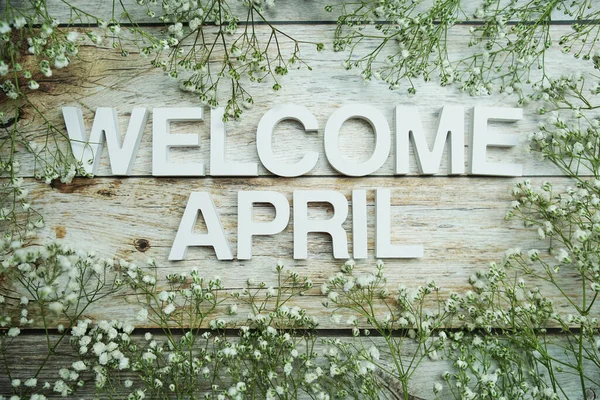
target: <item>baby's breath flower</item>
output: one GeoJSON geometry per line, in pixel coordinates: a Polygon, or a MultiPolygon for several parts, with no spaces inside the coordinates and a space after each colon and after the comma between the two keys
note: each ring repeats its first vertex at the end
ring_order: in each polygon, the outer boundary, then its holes
{"type": "Polygon", "coordinates": [[[15,337],[19,335],[20,333],[20,329],[17,327],[12,327],[8,330],[7,335],[10,337],[15,337]]]}
{"type": "Polygon", "coordinates": [[[0,20],[0,34],[6,34],[10,32],[11,30],[11,28],[9,24],[5,21],[0,20]]]}
{"type": "Polygon", "coordinates": [[[170,303],[162,310],[165,315],[168,315],[172,313],[175,309],[175,305],[172,303],[170,303]]]}
{"type": "Polygon", "coordinates": [[[82,362],[81,360],[79,361],[77,361],[72,364],[72,368],[76,371],[83,371],[87,369],[87,367],[83,360],[82,362]]]}
{"type": "Polygon", "coordinates": [[[24,382],[24,386],[32,388],[36,386],[37,384],[37,379],[35,378],[29,378],[24,382]]]}

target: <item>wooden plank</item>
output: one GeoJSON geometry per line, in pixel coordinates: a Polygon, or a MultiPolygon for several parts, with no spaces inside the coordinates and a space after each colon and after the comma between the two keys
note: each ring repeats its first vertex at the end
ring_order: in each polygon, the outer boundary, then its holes
{"type": "MultiPolygon", "coordinates": [[[[33,375],[45,356],[47,350],[45,342],[41,342],[37,336],[26,335],[18,337],[10,346],[7,353],[7,363],[11,369],[11,377],[24,382],[33,375]]],[[[434,383],[439,382],[444,386],[440,394],[441,398],[450,398],[449,390],[442,377],[444,373],[454,371],[451,361],[446,359],[432,360],[426,357],[418,367],[412,376],[409,387],[410,400],[416,400],[435,399],[432,389],[434,383]]],[[[58,353],[49,358],[44,369],[38,376],[39,387],[47,381],[52,384],[60,378],[58,371],[62,368],[70,368],[72,363],[78,358],[66,340],[58,346],[58,353]]],[[[564,372],[554,371],[562,389],[574,399],[579,399],[583,397],[579,380],[574,378],[566,369],[564,372]]],[[[86,381],[85,385],[72,394],[78,398],[89,398],[95,396],[94,374],[88,371],[82,373],[81,377],[86,381]]],[[[381,363],[391,362],[385,341],[380,337],[362,338],[362,344],[366,349],[375,344],[381,351],[381,363]]],[[[317,341],[314,350],[319,355],[318,362],[325,363],[325,359],[322,355],[325,350],[332,347],[322,342],[328,339],[337,339],[344,343],[353,342],[361,346],[357,339],[338,337],[321,336],[317,341]]],[[[549,353],[560,359],[564,359],[560,346],[566,344],[566,340],[559,335],[548,335],[549,353]]],[[[412,340],[405,338],[402,347],[401,358],[405,364],[409,363],[413,355],[417,350],[417,344],[412,340]]],[[[385,377],[387,394],[392,398],[401,398],[400,385],[392,379],[385,377]]],[[[11,394],[9,381],[6,375],[0,373],[0,393],[7,396],[11,394]]],[[[148,346],[143,337],[143,330],[136,330],[132,336],[133,341],[142,346],[148,346]]],[[[135,389],[139,387],[137,383],[136,374],[129,372],[121,372],[118,376],[136,381],[135,389]]],[[[154,339],[161,343],[166,341],[167,336],[154,332],[154,339]]],[[[586,373],[593,376],[594,365],[586,365],[586,373]]],[[[598,392],[598,387],[588,383],[588,390],[598,392]]],[[[58,340],[58,334],[50,335],[51,344],[58,340]]],[[[236,342],[236,338],[228,337],[228,342],[236,342]]],[[[203,380],[199,379],[198,385],[204,384],[203,380]]],[[[302,343],[298,347],[302,349],[302,343]]]]}
{"type": "MultiPolygon", "coordinates": [[[[263,7],[263,14],[269,21],[280,22],[335,22],[339,14],[339,7],[346,2],[349,9],[355,8],[358,4],[341,0],[327,0],[295,1],[277,0],[272,7],[263,7]],[[325,7],[329,5],[335,6],[333,12],[326,12],[325,7]]],[[[58,18],[63,24],[72,20],[76,23],[96,23],[85,18],[81,20],[75,18],[75,14],[68,4],[96,17],[109,21],[114,18],[122,23],[128,23],[130,19],[123,16],[123,9],[118,1],[115,3],[114,14],[112,8],[112,2],[99,2],[91,0],[72,0],[67,3],[59,0],[52,0],[47,3],[52,17],[58,18]]],[[[150,9],[158,16],[162,15],[160,1],[155,4],[139,6],[135,0],[124,0],[123,3],[132,20],[141,24],[158,22],[158,18],[150,18],[147,13],[150,9]]],[[[459,21],[467,21],[471,19],[477,9],[482,5],[478,2],[462,1],[462,12],[458,16],[459,21]]],[[[229,1],[232,13],[239,17],[241,21],[246,21],[247,8],[237,1],[229,1]]],[[[572,16],[566,16],[561,10],[555,10],[552,15],[554,20],[573,20],[572,16]]],[[[417,11],[421,12],[431,7],[433,0],[427,0],[418,5],[417,11]]],[[[2,5],[0,5],[0,12],[4,11],[2,5]]],[[[504,6],[509,1],[503,1],[504,6]]],[[[521,0],[521,4],[528,2],[521,0]]]]}
{"type": "MultiPolygon", "coordinates": [[[[259,121],[265,112],[278,104],[291,103],[305,106],[315,115],[320,127],[316,134],[305,135],[300,123],[283,122],[276,129],[272,145],[279,160],[291,163],[298,161],[305,151],[317,151],[320,155],[317,165],[308,176],[338,175],[326,160],[323,148],[323,130],[328,119],[334,111],[347,104],[368,104],[382,112],[394,134],[394,106],[413,106],[421,117],[430,147],[433,142],[438,113],[445,105],[459,105],[465,107],[465,163],[469,163],[468,138],[471,133],[470,118],[473,107],[516,107],[517,96],[500,95],[473,97],[455,88],[440,88],[436,82],[419,83],[417,96],[405,96],[405,89],[391,92],[383,82],[364,83],[356,70],[346,71],[339,66],[346,54],[333,52],[319,53],[310,46],[304,54],[313,71],[301,69],[281,78],[282,89],[276,94],[269,89],[270,84],[248,84],[248,89],[255,99],[255,108],[245,112],[242,121],[227,123],[227,145],[226,156],[228,160],[259,163],[259,175],[271,175],[260,163],[257,155],[255,133],[259,121]]],[[[40,78],[41,89],[30,96],[32,101],[47,118],[60,129],[65,129],[60,107],[69,106],[81,107],[89,131],[97,107],[115,107],[120,116],[121,132],[125,132],[131,111],[135,107],[183,107],[200,105],[197,97],[179,90],[176,82],[150,66],[148,60],[134,56],[122,58],[111,49],[84,47],[81,51],[81,62],[75,63],[66,71],[57,71],[52,78],[40,78]]],[[[520,145],[509,149],[488,149],[488,160],[522,164],[525,176],[554,175],[559,173],[555,167],[528,153],[526,144],[529,133],[533,132],[541,118],[535,111],[542,103],[531,103],[524,108],[524,119],[514,123],[491,122],[490,132],[520,135],[520,145]]],[[[374,146],[372,129],[365,122],[353,120],[344,124],[339,143],[342,154],[349,159],[358,161],[368,159],[374,146]]],[[[210,112],[206,109],[206,121],[193,124],[176,124],[176,132],[192,132],[200,135],[201,149],[175,149],[171,151],[172,162],[203,161],[210,175],[209,150],[209,134],[210,112]]],[[[566,70],[586,72],[590,65],[560,52],[559,48],[553,47],[546,56],[546,73],[556,77],[566,70]]],[[[149,176],[152,172],[152,118],[149,119],[133,169],[133,176],[149,176]]],[[[310,27],[293,25],[286,28],[296,37],[310,41],[326,39],[330,49],[333,26],[319,25],[310,27]]],[[[29,106],[24,106],[23,128],[26,136],[41,145],[45,139],[44,131],[40,126],[41,120],[29,106]]],[[[457,27],[453,36],[449,41],[449,52],[459,57],[465,54],[469,38],[468,27],[457,27]]],[[[393,144],[390,156],[375,175],[393,176],[396,156],[393,144]]],[[[22,176],[33,176],[33,163],[31,157],[23,154],[21,172],[22,176]]],[[[105,148],[98,176],[112,175],[105,148]]],[[[411,175],[419,174],[412,144],[409,157],[411,175]]],[[[447,149],[440,164],[440,175],[447,174],[447,149]]],[[[557,36],[567,31],[569,27],[555,27],[553,31],[557,36]]],[[[268,35],[268,30],[261,26],[261,35],[268,35]]]]}
{"type": "MultiPolygon", "coordinates": [[[[78,179],[71,185],[55,185],[51,187],[27,179],[27,186],[33,199],[33,204],[44,216],[46,225],[40,236],[39,243],[59,238],[65,243],[79,248],[93,250],[103,258],[125,259],[143,266],[148,257],[153,257],[158,265],[156,272],[161,279],[171,273],[187,273],[194,267],[207,279],[219,274],[228,291],[243,289],[249,278],[267,285],[276,285],[275,265],[280,262],[313,281],[314,287],[309,296],[298,299],[298,303],[320,317],[322,327],[339,327],[328,320],[329,312],[320,305],[324,299],[319,290],[320,284],[339,271],[345,259],[333,259],[330,237],[325,234],[308,234],[308,260],[293,260],[293,222],[279,235],[255,238],[253,242],[253,258],[249,260],[218,261],[211,247],[190,248],[184,261],[169,262],[168,258],[190,191],[209,192],[219,212],[223,227],[235,257],[237,242],[237,192],[245,190],[268,190],[282,193],[291,201],[293,190],[332,190],[340,192],[350,200],[352,189],[367,189],[368,219],[368,259],[358,261],[360,271],[375,271],[374,243],[375,204],[374,197],[376,188],[391,189],[391,243],[424,246],[424,258],[384,260],[391,290],[403,283],[414,288],[432,278],[447,292],[452,291],[464,292],[470,289],[469,276],[493,261],[499,262],[507,249],[517,247],[525,249],[538,248],[542,254],[548,254],[550,243],[537,240],[535,231],[515,221],[503,222],[504,217],[509,208],[510,190],[517,179],[464,178],[374,178],[366,179],[330,178],[274,179],[267,178],[245,179],[78,179]]],[[[126,299],[128,293],[121,293],[88,314],[95,319],[119,317],[134,322],[135,308],[126,299]]],[[[310,218],[330,218],[331,211],[317,205],[311,207],[310,218]]],[[[273,219],[271,207],[256,207],[256,219],[273,219]]],[[[348,234],[348,242],[352,243],[352,208],[343,227],[348,234]]],[[[555,300],[558,310],[567,305],[548,287],[548,295],[555,300]]],[[[567,274],[565,278],[567,291],[574,290],[579,284],[567,274]]],[[[557,188],[569,185],[569,180],[555,177],[554,182],[557,188]]]]}
{"type": "MultiPolygon", "coordinates": [[[[36,244],[57,238],[77,247],[96,251],[101,257],[130,260],[141,265],[148,256],[157,259],[159,277],[196,268],[205,276],[221,275],[227,293],[241,289],[248,278],[275,285],[274,265],[279,261],[314,281],[314,290],[294,302],[319,318],[321,328],[345,329],[329,320],[329,311],[323,308],[319,285],[338,270],[344,260],[332,259],[330,239],[325,235],[309,234],[309,260],[292,260],[293,222],[279,236],[255,238],[252,261],[217,261],[212,249],[191,249],[185,262],[166,261],[190,191],[210,191],[218,208],[228,238],[235,252],[237,220],[236,192],[243,190],[272,190],[282,193],[291,201],[292,190],[337,190],[351,200],[351,189],[367,189],[369,258],[358,262],[358,271],[374,270],[374,192],[378,187],[392,190],[392,237],[395,243],[424,244],[426,254],[422,259],[386,261],[386,271],[391,289],[402,283],[412,288],[433,277],[446,295],[451,290],[463,292],[469,289],[468,278],[476,269],[484,269],[489,261],[499,261],[508,247],[539,248],[548,257],[549,243],[536,240],[535,233],[516,222],[502,222],[510,201],[510,187],[520,179],[418,177],[414,151],[410,152],[411,178],[393,177],[395,159],[392,153],[374,178],[354,179],[342,177],[328,164],[323,151],[323,128],[332,112],[345,104],[371,104],[382,112],[393,130],[393,106],[410,105],[419,111],[431,145],[437,112],[445,105],[463,105],[467,110],[465,125],[469,135],[470,109],[475,106],[514,106],[516,98],[507,96],[471,97],[454,89],[442,89],[434,82],[419,85],[416,97],[389,91],[384,83],[363,83],[357,70],[346,72],[340,66],[345,53],[316,53],[311,46],[303,52],[314,71],[292,71],[280,80],[284,88],[276,95],[267,90],[269,85],[251,85],[256,104],[240,122],[227,124],[229,160],[257,162],[255,131],[262,114],[279,103],[294,103],[307,106],[318,120],[320,129],[316,135],[305,135],[298,124],[287,122],[278,126],[272,146],[284,162],[296,162],[304,151],[317,151],[321,154],[316,168],[304,179],[274,179],[264,167],[259,168],[262,178],[242,179],[152,179],[151,174],[151,119],[148,124],[134,169],[135,178],[112,179],[105,150],[98,180],[77,179],[72,185],[46,186],[33,180],[33,161],[24,154],[21,171],[33,196],[33,204],[45,217],[46,225],[36,244]]],[[[198,106],[198,99],[179,91],[175,82],[150,67],[148,61],[134,56],[124,59],[111,50],[83,46],[81,60],[50,78],[40,78],[41,89],[30,98],[55,125],[63,129],[60,106],[81,106],[88,129],[96,107],[115,106],[124,132],[132,107],[173,107],[198,106]]],[[[304,41],[324,41],[331,50],[334,26],[332,15],[323,11],[324,5],[340,0],[307,2],[281,1],[265,14],[279,23],[281,29],[304,41]]],[[[558,188],[570,184],[555,168],[526,153],[524,143],[539,121],[533,104],[525,107],[523,120],[513,124],[491,124],[491,131],[521,135],[521,144],[512,150],[489,151],[489,160],[523,163],[525,176],[547,176],[558,188]]],[[[358,161],[366,158],[373,147],[373,134],[367,125],[356,120],[345,124],[339,146],[346,157],[358,161]]],[[[44,347],[40,332],[19,337],[8,361],[19,370],[15,377],[28,378],[44,347]]],[[[135,314],[140,307],[126,290],[91,308],[85,316],[98,320],[115,318],[136,323],[135,314]]],[[[426,361],[413,379],[410,393],[417,398],[432,398],[431,386],[449,366],[447,362],[426,361]]],[[[208,147],[210,115],[204,123],[177,127],[182,131],[199,132],[203,146],[199,151],[173,150],[174,163],[202,159],[210,169],[208,147]]],[[[568,72],[586,72],[592,65],[562,54],[555,45],[546,56],[546,72],[552,75],[568,72]]],[[[454,27],[449,43],[449,52],[459,58],[468,53],[469,26],[454,27]]],[[[40,144],[44,139],[38,116],[25,106],[25,133],[40,144]]],[[[110,19],[106,2],[77,0],[76,5],[110,19]]],[[[48,379],[55,379],[58,368],[70,365],[73,355],[64,355],[48,363],[48,379]]],[[[554,300],[556,309],[567,312],[568,306],[549,287],[542,290],[554,300]]],[[[577,292],[579,284],[575,277],[564,274],[566,292],[577,292]]],[[[63,23],[70,18],[61,1],[51,6],[63,23]]],[[[256,217],[267,220],[274,216],[270,207],[258,207],[256,217]]],[[[140,23],[149,23],[141,7],[134,6],[133,18],[140,23]]],[[[329,209],[315,206],[310,215],[316,218],[332,215],[329,209]]],[[[553,35],[557,38],[571,30],[569,26],[554,26],[553,35]]],[[[578,394],[576,379],[566,378],[567,391],[578,394]]],[[[241,306],[239,315],[227,318],[243,322],[246,310],[241,306]]],[[[343,225],[351,238],[352,214],[343,225]]],[[[5,376],[0,374],[0,389],[9,387],[5,376]]],[[[270,31],[264,26],[257,28],[263,39],[270,31]]],[[[447,174],[445,154],[439,175],[447,174]]],[[[88,385],[80,395],[92,395],[92,385],[88,385]]],[[[404,348],[409,358],[413,343],[404,348]]],[[[42,327],[37,320],[33,327],[42,327]]]]}

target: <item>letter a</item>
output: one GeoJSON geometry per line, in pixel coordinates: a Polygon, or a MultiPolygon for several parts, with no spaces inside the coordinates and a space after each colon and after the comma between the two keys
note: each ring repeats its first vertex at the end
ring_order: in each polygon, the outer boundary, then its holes
{"type": "Polygon", "coordinates": [[[233,256],[231,250],[220,221],[216,208],[208,192],[192,192],[187,204],[174,242],[168,259],[174,261],[184,260],[188,247],[195,246],[212,246],[219,260],[232,260],[233,256]],[[198,211],[202,212],[207,228],[207,234],[200,234],[194,233],[194,227],[197,221],[198,211]]]}

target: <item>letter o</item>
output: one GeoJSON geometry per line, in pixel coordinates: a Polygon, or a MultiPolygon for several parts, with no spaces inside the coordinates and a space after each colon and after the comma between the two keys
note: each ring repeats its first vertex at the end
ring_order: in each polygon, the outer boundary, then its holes
{"type": "Polygon", "coordinates": [[[336,110],[330,117],[327,122],[324,133],[324,144],[326,156],[331,166],[344,175],[358,177],[368,175],[378,170],[386,161],[389,155],[391,144],[391,137],[389,125],[382,113],[372,106],[366,105],[347,105],[336,110]],[[370,158],[366,161],[358,164],[346,160],[339,151],[338,144],[340,130],[343,123],[349,119],[358,118],[367,121],[371,126],[374,132],[376,141],[375,149],[370,158]]]}

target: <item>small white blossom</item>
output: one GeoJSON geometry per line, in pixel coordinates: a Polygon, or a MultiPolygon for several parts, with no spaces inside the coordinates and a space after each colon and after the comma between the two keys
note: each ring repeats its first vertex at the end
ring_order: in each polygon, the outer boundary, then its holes
{"type": "Polygon", "coordinates": [[[558,262],[562,263],[563,262],[568,262],[570,261],[568,252],[564,249],[563,248],[559,249],[555,256],[558,262]]]}
{"type": "Polygon", "coordinates": [[[72,366],[75,371],[83,371],[87,369],[85,362],[80,360],[73,363],[72,366]]]}
{"type": "Polygon", "coordinates": [[[175,305],[173,303],[169,303],[163,310],[163,313],[166,315],[168,315],[172,313],[175,309],[175,305]]]}
{"type": "Polygon", "coordinates": [[[3,61],[0,60],[0,76],[4,76],[9,72],[9,68],[7,64],[3,61]]]}
{"type": "Polygon", "coordinates": [[[24,27],[25,26],[27,22],[25,18],[21,16],[17,17],[16,17],[13,23],[13,25],[16,29],[20,29],[24,27]]]}
{"type": "Polygon", "coordinates": [[[78,36],[78,32],[74,31],[71,31],[67,34],[66,39],[71,42],[75,42],[77,40],[78,36]]]}
{"type": "Polygon", "coordinates": [[[17,327],[12,327],[8,330],[7,335],[10,337],[15,337],[19,335],[20,333],[20,329],[17,327]]]}
{"type": "Polygon", "coordinates": [[[138,321],[142,322],[146,322],[148,318],[148,313],[147,309],[143,308],[137,313],[136,317],[138,321]]]}
{"type": "Polygon", "coordinates": [[[11,28],[9,24],[5,21],[0,21],[0,34],[6,34],[10,32],[11,30],[11,28]]]}

